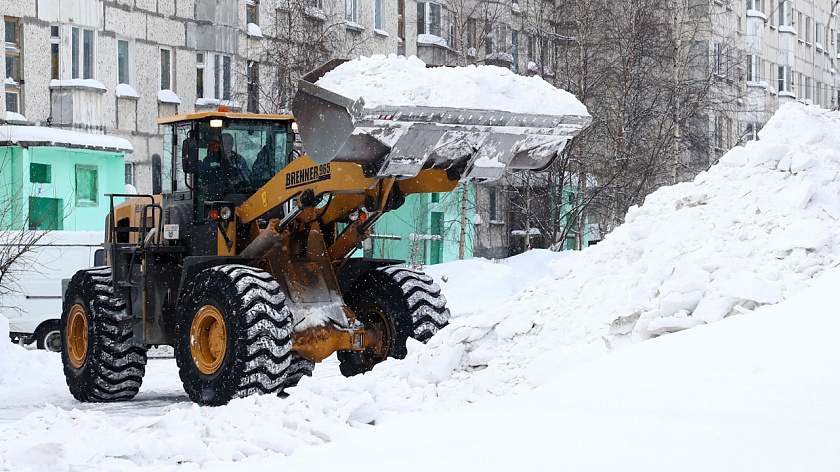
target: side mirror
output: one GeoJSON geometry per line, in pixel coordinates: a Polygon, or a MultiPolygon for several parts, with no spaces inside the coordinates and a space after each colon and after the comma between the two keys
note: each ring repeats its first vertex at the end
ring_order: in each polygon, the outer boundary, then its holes
{"type": "Polygon", "coordinates": [[[152,161],[152,193],[155,195],[160,195],[162,192],[162,163],[161,158],[159,154],[153,154],[151,159],[152,161]]]}
{"type": "Polygon", "coordinates": [[[198,156],[198,143],[196,139],[192,138],[188,138],[183,142],[182,153],[182,165],[184,172],[193,174],[198,172],[198,165],[199,161],[198,156]]]}

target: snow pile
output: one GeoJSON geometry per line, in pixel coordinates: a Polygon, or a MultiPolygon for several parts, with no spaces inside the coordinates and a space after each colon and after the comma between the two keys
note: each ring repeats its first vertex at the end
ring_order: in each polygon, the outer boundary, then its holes
{"type": "MultiPolygon", "coordinates": [[[[549,276],[528,284],[529,272],[540,252],[534,251],[505,266],[526,280],[506,282],[499,270],[467,262],[432,269],[446,295],[450,292],[456,317],[425,346],[411,341],[406,360],[384,362],[368,374],[346,379],[319,366],[313,378],[306,378],[284,399],[269,396],[242,398],[220,408],[203,408],[185,402],[170,404],[172,397],[142,390],[136,402],[165,400],[166,410],[143,417],[121,407],[111,410],[95,405],[78,406],[102,412],[47,406],[11,423],[0,423],[0,469],[27,470],[92,467],[101,470],[159,469],[189,462],[208,469],[225,469],[231,461],[291,453],[303,446],[331,442],[410,411],[443,411],[507,392],[527,392],[587,360],[597,358],[620,345],[751,311],[762,305],[778,303],[803,290],[840,260],[840,150],[840,115],[811,107],[787,105],[762,129],[762,140],[731,151],[712,169],[691,182],[659,190],[627,215],[627,222],[598,245],[546,265],[549,276]],[[525,288],[503,304],[500,299],[518,283],[525,288]],[[470,300],[485,307],[470,316],[470,300]],[[48,465],[41,451],[50,451],[48,465]]],[[[27,355],[16,368],[31,368],[32,362],[27,355]]],[[[668,397],[682,398],[683,390],[671,390],[668,397]]],[[[150,369],[145,385],[156,382],[150,369]]],[[[719,428],[710,430],[708,436],[717,436],[719,428]]],[[[762,317],[767,309],[749,316],[762,317]]]]}
{"type": "Polygon", "coordinates": [[[363,98],[366,107],[371,108],[382,106],[413,106],[482,109],[490,108],[518,113],[577,115],[589,116],[585,106],[570,93],[555,88],[540,78],[520,76],[505,68],[490,66],[447,67],[427,68],[423,61],[414,56],[408,58],[391,54],[390,56],[376,55],[346,62],[337,67],[316,82],[319,86],[355,100],[363,98]]]}
{"type": "Polygon", "coordinates": [[[36,352],[29,352],[23,348],[9,342],[9,323],[6,317],[0,314],[0,394],[14,391],[19,388],[24,388],[34,385],[42,385],[55,380],[55,376],[50,372],[55,366],[54,361],[55,355],[44,351],[36,352]]]}
{"type": "Polygon", "coordinates": [[[533,283],[549,274],[549,263],[570,256],[572,252],[554,252],[543,249],[534,249],[510,258],[492,261],[478,258],[457,261],[424,267],[424,272],[433,277],[441,288],[447,299],[447,306],[454,317],[469,315],[500,305],[525,287],[528,283],[533,283]]]}

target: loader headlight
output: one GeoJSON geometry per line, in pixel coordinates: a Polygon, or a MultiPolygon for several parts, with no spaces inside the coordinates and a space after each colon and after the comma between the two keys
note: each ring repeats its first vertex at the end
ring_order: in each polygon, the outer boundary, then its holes
{"type": "Polygon", "coordinates": [[[208,201],[204,203],[205,214],[208,219],[218,221],[231,221],[234,216],[234,208],[233,203],[225,201],[208,201]]]}

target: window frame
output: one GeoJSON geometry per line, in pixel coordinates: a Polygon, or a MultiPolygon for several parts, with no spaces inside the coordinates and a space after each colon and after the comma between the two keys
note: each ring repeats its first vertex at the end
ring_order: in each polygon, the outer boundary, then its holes
{"type": "Polygon", "coordinates": [[[133,87],[136,79],[135,72],[135,39],[124,37],[117,37],[117,83],[129,85],[133,87]],[[126,43],[125,73],[127,76],[127,81],[121,81],[120,76],[122,73],[119,63],[120,47],[120,43],[126,43]]]}
{"type": "Polygon", "coordinates": [[[762,82],[762,57],[759,55],[755,55],[749,54],[746,55],[747,61],[747,73],[746,80],[749,82],[762,82]]]}
{"type": "Polygon", "coordinates": [[[21,99],[22,97],[20,84],[23,73],[22,45],[21,24],[20,18],[8,16],[4,16],[4,79],[10,77],[14,80],[14,83],[4,83],[4,94],[6,110],[7,111],[21,114],[22,108],[21,99]],[[9,75],[9,59],[13,57],[16,64],[15,78],[9,75]],[[10,42],[8,36],[8,23],[14,23],[14,40],[10,42]]]}
{"type": "Polygon", "coordinates": [[[50,55],[51,79],[61,79],[61,25],[50,25],[50,55]],[[56,34],[53,34],[53,29],[55,30],[56,34]]]}
{"type": "Polygon", "coordinates": [[[71,51],[71,79],[96,79],[96,30],[89,28],[72,26],[71,31],[70,45],[71,51]],[[87,33],[90,33],[91,42],[88,44],[86,40],[87,33]]]}
{"type": "Polygon", "coordinates": [[[173,68],[174,58],[174,51],[172,47],[166,46],[158,46],[159,51],[158,56],[159,61],[158,68],[159,75],[158,88],[159,91],[167,90],[174,91],[174,72],[173,68]],[[167,52],[168,72],[166,75],[164,72],[164,52],[167,52]],[[164,75],[168,76],[166,78],[168,87],[164,88],[164,75]]]}
{"type": "Polygon", "coordinates": [[[438,2],[426,1],[421,2],[417,1],[417,31],[418,35],[422,34],[426,34],[439,37],[444,39],[444,22],[446,9],[444,5],[438,2]],[[422,16],[421,14],[422,7],[422,16]]]}
{"type": "Polygon", "coordinates": [[[248,112],[256,114],[259,113],[259,67],[260,63],[256,61],[248,61],[247,66],[247,104],[246,104],[248,112]]]}
{"type": "Polygon", "coordinates": [[[99,191],[98,166],[96,165],[84,164],[75,164],[74,170],[75,184],[74,198],[76,207],[99,207],[99,191]],[[80,198],[79,171],[84,171],[93,172],[93,187],[88,195],[92,197],[92,199],[80,198]]]}
{"type": "Polygon", "coordinates": [[[359,0],[345,0],[345,15],[344,17],[346,22],[357,24],[360,24],[359,0]]]}
{"type": "Polygon", "coordinates": [[[259,0],[245,0],[246,14],[246,24],[252,23],[258,25],[259,23],[259,0]]]}
{"type": "Polygon", "coordinates": [[[385,0],[374,0],[374,28],[385,32],[385,0]]]}

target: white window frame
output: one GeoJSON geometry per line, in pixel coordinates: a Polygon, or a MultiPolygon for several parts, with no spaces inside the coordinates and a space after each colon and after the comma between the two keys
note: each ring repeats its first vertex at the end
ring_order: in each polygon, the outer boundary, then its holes
{"type": "Polygon", "coordinates": [[[119,84],[124,83],[133,87],[134,87],[136,78],[135,73],[135,41],[133,38],[121,37],[117,36],[117,83],[119,84]],[[128,76],[127,81],[124,82],[120,81],[119,58],[119,48],[120,42],[125,42],[127,45],[127,53],[126,64],[127,70],[126,72],[128,76]]]}
{"type": "Polygon", "coordinates": [[[196,69],[203,69],[204,73],[203,82],[204,80],[203,96],[199,99],[220,101],[233,99],[235,78],[234,67],[235,63],[231,55],[207,51],[196,51],[197,54],[203,54],[204,58],[204,64],[196,63],[196,69]],[[225,57],[230,63],[230,69],[226,77],[224,67],[225,57]],[[227,87],[229,94],[226,98],[224,93],[227,87]]]}
{"type": "Polygon", "coordinates": [[[787,0],[783,0],[779,2],[778,11],[778,26],[791,26],[792,20],[791,2],[787,0]]]}
{"type": "Polygon", "coordinates": [[[206,90],[208,77],[206,64],[208,55],[206,52],[196,52],[196,99],[202,99],[206,97],[206,90]],[[198,74],[200,70],[202,74],[201,89],[199,92],[198,85],[199,83],[198,78],[198,74]]]}
{"type": "Polygon", "coordinates": [[[96,30],[89,28],[71,27],[70,48],[70,65],[71,79],[96,79],[97,49],[96,45],[97,41],[97,37],[96,30]],[[90,73],[87,75],[85,68],[85,57],[87,52],[89,52],[90,62],[90,73]],[[84,38],[87,31],[92,35],[92,40],[89,49],[85,42],[84,38]],[[74,32],[78,32],[78,36],[74,36],[74,32]],[[77,55],[74,61],[73,55],[77,55]]]}
{"type": "Polygon", "coordinates": [[[761,75],[762,69],[762,60],[761,56],[755,55],[747,55],[747,76],[746,80],[750,82],[760,82],[762,79],[761,75]]]}
{"type": "Polygon", "coordinates": [[[762,12],[761,6],[761,0],[747,0],[747,10],[752,10],[762,12]]]}
{"type": "Polygon", "coordinates": [[[380,30],[385,31],[385,0],[374,0],[374,28],[380,30]]]}
{"type": "Polygon", "coordinates": [[[22,113],[20,82],[22,78],[23,70],[23,57],[21,37],[21,27],[22,23],[20,18],[14,17],[4,16],[4,22],[10,21],[15,23],[15,35],[16,43],[5,42],[5,36],[4,41],[5,48],[3,59],[3,78],[6,79],[6,66],[8,57],[17,57],[17,76],[18,81],[14,84],[5,84],[4,89],[4,100],[7,111],[18,113],[22,113]],[[9,103],[13,103],[13,109],[9,108],[9,103]]]}
{"type": "Polygon", "coordinates": [[[173,68],[174,64],[174,52],[172,48],[167,46],[160,46],[158,54],[158,72],[159,70],[158,79],[158,90],[169,90],[174,92],[174,72],[173,68]],[[163,51],[169,51],[168,58],[168,76],[167,78],[169,87],[164,89],[163,85],[164,75],[163,65],[164,67],[163,56],[163,51]]]}
{"type": "Polygon", "coordinates": [[[427,34],[443,38],[446,30],[444,28],[445,8],[443,4],[436,2],[417,2],[418,8],[418,34],[427,34]],[[420,8],[423,9],[423,25],[422,32],[419,23],[420,8]],[[437,17],[437,24],[434,20],[434,10],[436,6],[439,10],[437,17]]]}
{"type": "Polygon", "coordinates": [[[779,92],[784,92],[793,93],[793,72],[789,66],[778,66],[778,86],[779,92]]]}
{"type": "Polygon", "coordinates": [[[360,0],[345,0],[345,21],[356,24],[360,24],[360,7],[360,0]]]}

